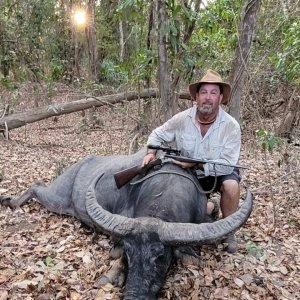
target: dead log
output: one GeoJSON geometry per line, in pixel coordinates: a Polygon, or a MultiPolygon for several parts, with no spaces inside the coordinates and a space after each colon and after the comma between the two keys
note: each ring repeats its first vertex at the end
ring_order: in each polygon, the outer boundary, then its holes
{"type": "MultiPolygon", "coordinates": [[[[42,107],[32,109],[27,111],[21,112],[6,116],[0,119],[0,132],[7,133],[9,130],[24,126],[24,125],[45,119],[50,117],[73,113],[79,111],[95,107],[106,105],[113,105],[120,102],[125,101],[130,101],[138,99],[153,98],[158,98],[158,89],[148,89],[142,91],[139,93],[134,91],[97,97],[87,97],[83,99],[78,100],[66,103],[54,104],[49,105],[42,107]]],[[[191,99],[190,95],[186,92],[179,93],[179,98],[184,99],[191,99]]]]}

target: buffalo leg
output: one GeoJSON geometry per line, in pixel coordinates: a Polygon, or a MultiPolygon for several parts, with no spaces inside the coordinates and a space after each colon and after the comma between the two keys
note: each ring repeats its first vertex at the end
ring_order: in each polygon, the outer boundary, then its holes
{"type": "Polygon", "coordinates": [[[9,207],[14,208],[21,206],[26,203],[33,198],[35,198],[48,210],[59,214],[63,214],[74,215],[74,210],[70,207],[70,203],[69,199],[52,192],[45,184],[44,182],[40,181],[34,184],[26,191],[22,195],[18,197],[7,197],[1,201],[1,204],[9,207]]]}
{"type": "Polygon", "coordinates": [[[108,283],[110,283],[116,286],[120,287],[124,285],[125,279],[125,269],[123,257],[119,258],[120,259],[115,260],[111,263],[111,267],[108,272],[101,277],[98,281],[96,285],[99,287],[106,285],[108,283]]]}
{"type": "Polygon", "coordinates": [[[176,259],[180,260],[181,262],[184,266],[191,265],[195,265],[200,266],[202,262],[201,258],[195,251],[195,250],[188,246],[179,246],[175,251],[175,255],[176,259]]]}
{"type": "Polygon", "coordinates": [[[45,187],[45,186],[44,182],[37,182],[20,196],[18,197],[2,197],[1,202],[2,205],[12,207],[10,208],[15,208],[20,206],[26,203],[33,198],[37,196],[36,195],[35,191],[37,187],[45,187]]]}

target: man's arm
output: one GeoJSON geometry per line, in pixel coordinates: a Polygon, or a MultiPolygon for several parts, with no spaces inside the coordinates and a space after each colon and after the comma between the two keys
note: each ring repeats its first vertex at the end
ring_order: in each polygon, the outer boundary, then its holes
{"type": "Polygon", "coordinates": [[[147,145],[155,145],[160,146],[164,143],[169,143],[174,142],[176,137],[176,132],[185,125],[183,125],[183,121],[187,112],[183,111],[175,115],[170,119],[167,121],[162,125],[153,130],[151,134],[149,136],[147,143],[147,145]]]}
{"type": "Polygon", "coordinates": [[[174,159],[173,158],[172,162],[177,165],[184,169],[192,168],[193,167],[202,171],[204,171],[204,167],[203,163],[184,162],[174,159]]]}
{"type": "MultiPolygon", "coordinates": [[[[179,114],[177,114],[167,121],[162,125],[153,130],[149,136],[147,143],[147,145],[153,145],[160,146],[164,143],[169,143],[174,141],[175,139],[176,134],[176,130],[180,125],[182,117],[180,112],[179,114]]],[[[158,152],[154,149],[148,149],[147,153],[144,158],[142,164],[142,165],[146,165],[150,162],[154,160],[156,157],[156,152],[158,152]]]]}

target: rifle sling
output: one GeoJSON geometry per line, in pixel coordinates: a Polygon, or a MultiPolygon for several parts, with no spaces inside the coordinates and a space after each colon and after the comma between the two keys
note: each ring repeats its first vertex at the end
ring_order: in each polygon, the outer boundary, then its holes
{"type": "Polygon", "coordinates": [[[200,193],[209,194],[213,191],[216,185],[217,178],[215,175],[215,181],[212,189],[208,191],[204,191],[201,186],[199,182],[195,177],[193,174],[192,177],[190,175],[180,172],[172,170],[165,171],[163,170],[158,170],[146,175],[146,176],[140,179],[130,183],[130,185],[135,185],[140,183],[156,175],[163,174],[174,174],[185,177],[193,182],[197,189],[200,193]]]}

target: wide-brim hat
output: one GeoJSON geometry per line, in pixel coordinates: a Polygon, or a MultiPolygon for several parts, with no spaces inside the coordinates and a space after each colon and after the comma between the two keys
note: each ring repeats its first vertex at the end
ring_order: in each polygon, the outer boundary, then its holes
{"type": "Polygon", "coordinates": [[[223,88],[223,98],[221,103],[223,104],[227,104],[230,97],[231,89],[231,87],[229,83],[223,81],[219,73],[209,69],[200,81],[193,83],[189,85],[189,91],[191,96],[195,101],[196,99],[196,95],[199,84],[204,83],[209,83],[218,84],[222,86],[223,88]]]}

